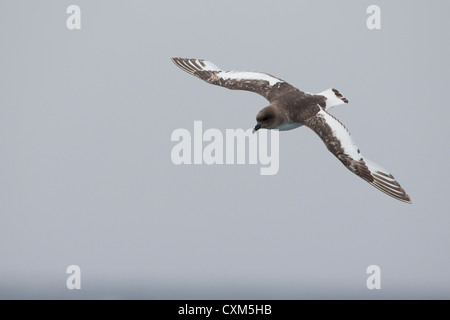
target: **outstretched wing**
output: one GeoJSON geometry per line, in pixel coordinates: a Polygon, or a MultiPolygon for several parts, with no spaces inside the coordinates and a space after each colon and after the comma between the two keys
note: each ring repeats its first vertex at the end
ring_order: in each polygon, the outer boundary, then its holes
{"type": "Polygon", "coordinates": [[[206,60],[196,59],[172,58],[172,61],[183,70],[211,84],[222,86],[234,90],[242,90],[251,91],[260,94],[268,100],[271,101],[280,95],[288,91],[295,90],[299,90],[286,82],[269,74],[258,72],[223,71],[214,64],[206,60]]]}
{"type": "Polygon", "coordinates": [[[316,116],[309,119],[303,123],[318,134],[324,142],[327,147],[348,169],[380,190],[394,198],[404,202],[411,203],[410,197],[406,194],[404,190],[391,174],[380,166],[363,157],[358,148],[353,141],[349,132],[343,124],[333,116],[319,107],[320,109],[316,116]]]}

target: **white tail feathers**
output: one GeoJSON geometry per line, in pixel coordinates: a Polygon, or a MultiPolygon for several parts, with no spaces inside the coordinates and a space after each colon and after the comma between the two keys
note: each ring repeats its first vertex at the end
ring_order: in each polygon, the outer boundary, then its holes
{"type": "Polygon", "coordinates": [[[324,91],[318,94],[326,97],[326,105],[325,110],[327,111],[331,108],[335,106],[340,105],[346,103],[348,103],[348,100],[340,94],[338,90],[330,88],[330,89],[324,91]]]}

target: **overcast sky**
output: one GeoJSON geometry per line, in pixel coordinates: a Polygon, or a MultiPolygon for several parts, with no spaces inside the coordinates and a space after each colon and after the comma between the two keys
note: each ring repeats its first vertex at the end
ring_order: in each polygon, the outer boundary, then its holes
{"type": "Polygon", "coordinates": [[[447,198],[449,173],[448,123],[449,45],[449,1],[228,1],[222,2],[200,1],[78,1],[3,1],[0,5],[0,28],[2,44],[0,62],[0,298],[168,298],[238,299],[363,298],[450,298],[450,212],[447,198]],[[254,127],[256,113],[269,103],[257,94],[211,86],[177,68],[170,60],[170,56],[207,59],[226,69],[263,71],[281,78],[304,91],[317,92],[336,87],[350,102],[331,111],[347,126],[364,155],[391,171],[413,200],[412,206],[388,197],[343,167],[312,131],[305,127],[280,133],[280,162],[277,176],[261,176],[259,165],[173,165],[171,133],[181,127],[193,132],[194,121],[202,120],[204,130],[214,128],[221,130],[254,127]],[[66,29],[67,9],[72,3],[81,6],[81,30],[66,29]],[[373,3],[381,7],[381,30],[368,30],[366,8],[373,3]],[[67,266],[80,265],[82,290],[66,289],[67,266]],[[366,289],[367,267],[374,264],[381,267],[381,290],[366,289]]]}

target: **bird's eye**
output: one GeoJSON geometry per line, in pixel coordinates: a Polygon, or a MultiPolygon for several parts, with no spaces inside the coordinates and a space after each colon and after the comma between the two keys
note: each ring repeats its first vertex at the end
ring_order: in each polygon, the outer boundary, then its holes
{"type": "Polygon", "coordinates": [[[268,120],[270,117],[268,116],[266,116],[262,118],[261,121],[263,121],[263,122],[268,120]]]}

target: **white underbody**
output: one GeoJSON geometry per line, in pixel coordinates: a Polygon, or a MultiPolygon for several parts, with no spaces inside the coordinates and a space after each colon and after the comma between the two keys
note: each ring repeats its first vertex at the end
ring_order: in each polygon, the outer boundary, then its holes
{"type": "Polygon", "coordinates": [[[299,127],[303,125],[301,123],[293,122],[294,123],[290,123],[282,125],[276,128],[277,129],[281,131],[286,131],[294,129],[299,127]]]}

